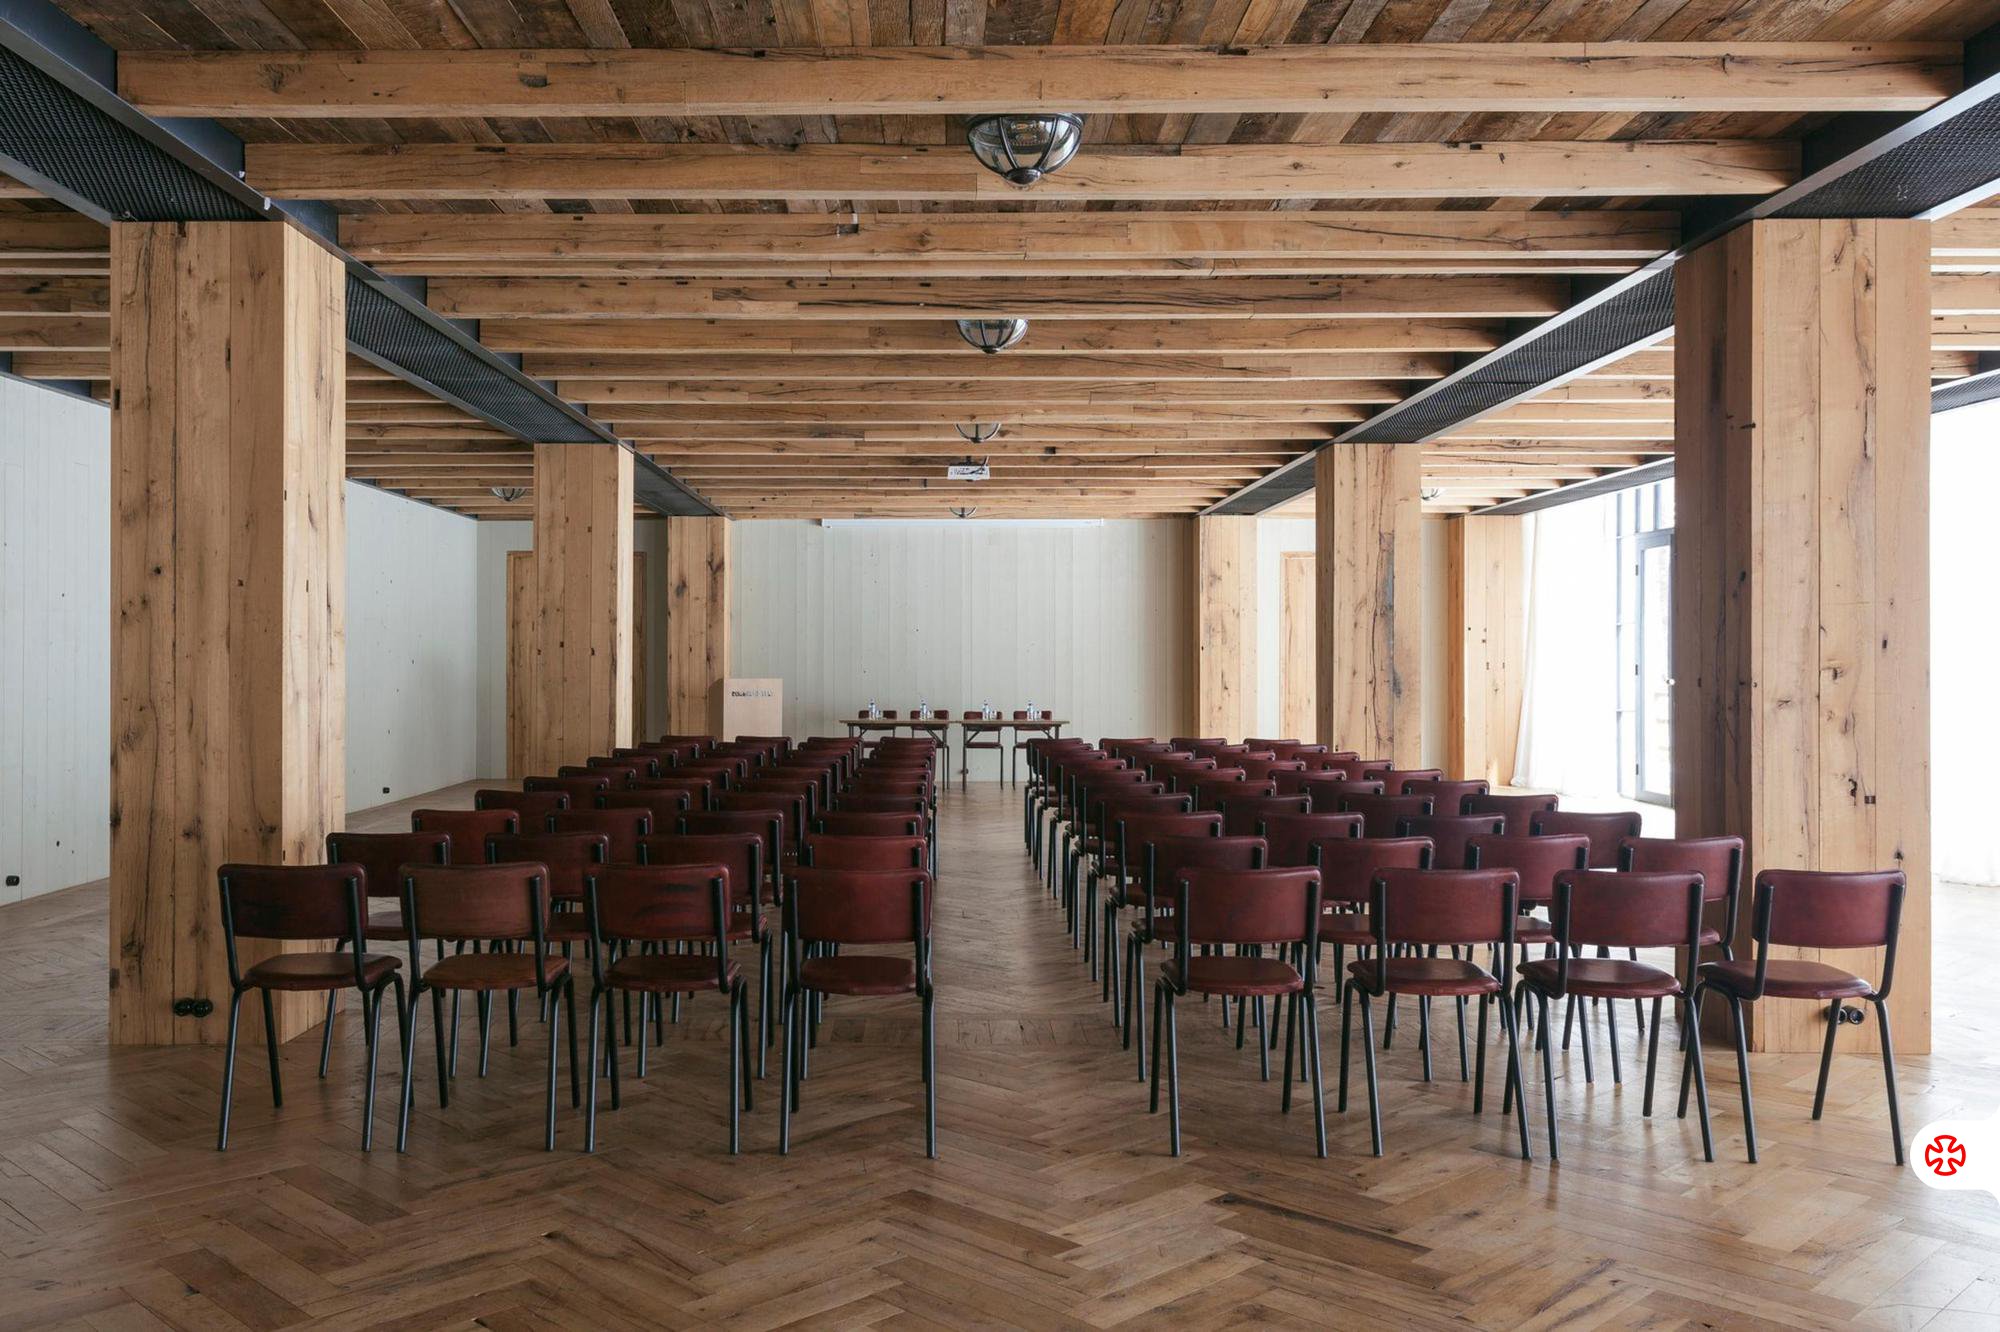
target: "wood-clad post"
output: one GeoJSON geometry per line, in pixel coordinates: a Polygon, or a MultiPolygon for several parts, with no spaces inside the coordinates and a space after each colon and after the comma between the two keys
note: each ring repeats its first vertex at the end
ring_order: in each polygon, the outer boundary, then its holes
{"type": "Polygon", "coordinates": [[[1525,682],[1526,653],[1524,520],[1516,516],[1465,515],[1444,520],[1448,582],[1445,590],[1449,660],[1443,665],[1448,677],[1443,764],[1452,775],[1504,784],[1511,782],[1519,734],[1525,682]]]}
{"type": "MultiPolygon", "coordinates": [[[[1900,1053],[1930,1049],[1929,583],[1929,224],[1915,221],[1772,220],[1747,224],[1688,258],[1677,270],[1673,784],[1679,833],[1744,835],[1750,868],[1903,869],[1909,881],[1890,1008],[1900,1053]]],[[[1765,1051],[1819,1050],[1825,1008],[1795,1001],[1753,1005],[1752,1041],[1765,1051]]],[[[1874,1049],[1873,1023],[1839,1033],[1843,1048],[1874,1049]]],[[[1744,957],[1753,899],[1747,871],[1737,954],[1744,957]]],[[[1829,958],[1873,976],[1880,959],[1844,953],[1829,958]]]]}
{"type": "Polygon", "coordinates": [[[625,448],[593,444],[537,444],[534,449],[535,496],[533,561],[536,592],[534,663],[528,722],[528,767],[538,774],[632,744],[633,458],[625,448]]]}
{"type": "Polygon", "coordinates": [[[1420,449],[1412,444],[1334,444],[1320,450],[1315,465],[1318,741],[1416,767],[1422,754],[1420,669],[1422,640],[1421,611],[1420,449]]]}
{"type": "MultiPolygon", "coordinates": [[[[112,542],[110,1040],[122,1044],[200,1043],[224,1040],[229,993],[216,870],[229,861],[296,864],[322,861],[325,835],[344,820],[345,752],[345,273],[339,261],[290,226],[276,223],[130,223],[111,226],[112,542]],[[210,1001],[207,1017],[174,1015],[179,998],[210,1001]]],[[[315,995],[279,995],[275,1011],[281,1039],[305,1030],[324,1009],[315,995]]],[[[246,1040],[263,1032],[261,1005],[246,1003],[246,1040]]],[[[276,950],[247,940],[239,955],[245,966],[276,950]]]]}
{"type": "Polygon", "coordinates": [[[1257,728],[1257,646],[1256,583],[1258,519],[1254,517],[1206,516],[1196,518],[1196,734],[1238,741],[1257,728]]]}
{"type": "Polygon", "coordinates": [[[729,675],[730,589],[729,564],[729,520],[721,518],[676,517],[667,519],[665,634],[666,639],[667,705],[663,734],[719,734],[721,726],[719,684],[729,675]]]}

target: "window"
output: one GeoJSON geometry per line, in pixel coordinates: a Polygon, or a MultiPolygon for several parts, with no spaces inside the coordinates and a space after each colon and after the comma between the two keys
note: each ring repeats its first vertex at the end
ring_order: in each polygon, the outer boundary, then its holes
{"type": "Polygon", "coordinates": [[[1617,700],[1618,778],[1620,795],[1649,802],[1671,804],[1671,718],[1671,580],[1674,510],[1673,482],[1668,480],[1619,492],[1616,498],[1617,608],[1617,700]]]}

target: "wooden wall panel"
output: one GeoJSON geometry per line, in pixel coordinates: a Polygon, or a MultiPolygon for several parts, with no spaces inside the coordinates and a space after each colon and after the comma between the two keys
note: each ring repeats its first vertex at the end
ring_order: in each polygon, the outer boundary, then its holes
{"type": "Polygon", "coordinates": [[[1414,445],[1346,444],[1322,448],[1315,463],[1318,740],[1415,767],[1422,753],[1420,670],[1422,654],[1421,600],[1420,449],[1414,445]]]}
{"type": "Polygon", "coordinates": [[[535,445],[535,572],[536,590],[534,688],[530,691],[528,756],[532,772],[546,772],[632,743],[633,465],[630,451],[605,445],[535,445]]]}
{"type": "Polygon", "coordinates": [[[1485,779],[1497,785],[1511,782],[1519,735],[1526,671],[1526,589],[1522,518],[1468,515],[1445,520],[1449,659],[1443,666],[1449,677],[1448,714],[1444,722],[1444,767],[1455,776],[1485,779]]]}
{"type": "Polygon", "coordinates": [[[1279,738],[1305,739],[1317,734],[1316,671],[1316,556],[1314,551],[1290,551],[1280,554],[1280,587],[1279,738]]]}
{"type": "MultiPolygon", "coordinates": [[[[344,271],[336,260],[287,225],[121,224],[112,227],[113,505],[112,825],[110,939],[111,1040],[139,1044],[220,1041],[226,1032],[227,978],[218,915],[216,868],[231,860],[308,864],[321,859],[324,835],[341,824],[345,786],[344,271]],[[174,1017],[170,1005],[180,996],[209,998],[216,1007],[209,1018],[174,1017]]],[[[281,1037],[309,1026],[320,1007],[302,995],[279,998],[281,1037]]],[[[245,945],[246,962],[268,954],[264,945],[245,945]]]]}
{"type": "Polygon", "coordinates": [[[647,733],[647,702],[648,684],[646,603],[648,599],[648,585],[645,553],[635,550],[632,559],[632,621],[631,630],[632,652],[631,674],[632,690],[632,735],[643,738],[647,733]]]}
{"type": "Polygon", "coordinates": [[[666,626],[667,713],[660,731],[664,734],[702,734],[715,732],[721,724],[713,706],[713,687],[730,674],[730,615],[729,520],[721,518],[668,518],[667,523],[666,626]]]}
{"type": "MultiPolygon", "coordinates": [[[[1745,835],[1753,868],[1904,869],[1910,882],[1891,1009],[1903,1053],[1930,1048],[1929,720],[1928,658],[1929,316],[1928,223],[1790,220],[1754,223],[1703,249],[1680,267],[1677,296],[1674,785],[1680,831],[1745,835]]],[[[1825,1012],[1805,1003],[1763,1003],[1752,1013],[1752,1040],[1763,1050],[1817,1050],[1825,1012]]],[[[1877,1033],[1865,1026],[1840,1033],[1842,1048],[1872,1049],[1877,1033]]],[[[1828,958],[1873,974],[1877,959],[1849,954],[1828,958]]],[[[1751,893],[1745,892],[1738,947],[1747,939],[1751,893]]]]}
{"type": "MultiPolygon", "coordinates": [[[[506,733],[508,777],[517,780],[536,771],[527,766],[532,741],[530,721],[535,697],[531,687],[535,665],[535,635],[538,616],[538,587],[532,550],[507,551],[506,601],[507,617],[506,660],[506,733]]],[[[632,555],[633,582],[632,613],[632,689],[633,735],[643,735],[647,684],[645,646],[646,559],[643,551],[632,555]]]]}
{"type": "Polygon", "coordinates": [[[1257,668],[1256,587],[1258,519],[1254,517],[1197,517],[1196,523],[1196,734],[1222,736],[1236,742],[1255,729],[1257,668]]]}

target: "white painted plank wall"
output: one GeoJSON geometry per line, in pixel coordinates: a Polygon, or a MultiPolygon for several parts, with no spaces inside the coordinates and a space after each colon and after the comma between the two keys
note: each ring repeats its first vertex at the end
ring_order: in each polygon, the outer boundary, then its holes
{"type": "MultiPolygon", "coordinates": [[[[737,676],[785,679],[785,729],[795,736],[844,733],[836,721],[871,701],[905,713],[921,700],[956,713],[989,703],[1006,713],[1029,704],[1053,709],[1086,737],[1175,733],[1188,724],[1191,701],[1192,521],[1114,520],[1095,527],[891,523],[825,526],[807,522],[746,521],[732,524],[732,669],[737,676]]],[[[975,774],[991,780],[996,758],[986,753],[975,757],[975,774]]]]}

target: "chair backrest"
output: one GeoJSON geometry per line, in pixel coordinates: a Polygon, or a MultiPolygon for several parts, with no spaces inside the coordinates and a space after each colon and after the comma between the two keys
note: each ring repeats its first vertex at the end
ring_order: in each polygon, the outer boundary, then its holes
{"type": "MultiPolygon", "coordinates": [[[[1371,914],[1378,944],[1385,950],[1395,944],[1450,946],[1492,943],[1512,944],[1518,907],[1519,878],[1511,869],[1433,870],[1396,868],[1379,870],[1375,875],[1371,914]]],[[[1511,947],[1503,949],[1501,967],[1505,971],[1511,947]]]]}
{"type": "MultiPolygon", "coordinates": [[[[649,789],[601,793],[598,798],[600,811],[641,810],[647,814],[650,825],[647,832],[674,826],[681,813],[699,807],[698,799],[693,791],[685,789],[649,789]]],[[[614,860],[630,863],[635,857],[614,855],[614,860]]]]}
{"type": "MultiPolygon", "coordinates": [[[[1327,782],[1345,782],[1348,775],[1344,768],[1319,769],[1313,766],[1314,755],[1294,760],[1294,767],[1279,766],[1269,773],[1268,777],[1279,795],[1310,794],[1309,783],[1314,781],[1327,782]]],[[[1368,783],[1369,788],[1378,787],[1380,783],[1368,783]]]]}
{"type": "Polygon", "coordinates": [[[1363,767],[1360,775],[1365,779],[1380,780],[1384,782],[1387,794],[1404,794],[1404,783],[1411,781],[1440,781],[1445,778],[1442,769],[1426,768],[1404,769],[1386,765],[1363,767]]]}
{"type": "Polygon", "coordinates": [[[1371,902],[1374,875],[1384,869],[1429,869],[1433,862],[1434,847],[1427,838],[1354,838],[1337,836],[1316,840],[1309,849],[1309,859],[1322,873],[1322,900],[1328,903],[1360,904],[1371,902]]]}
{"type": "Polygon", "coordinates": [[[1280,772],[1303,774],[1306,770],[1305,762],[1294,759],[1285,759],[1274,756],[1265,757],[1253,753],[1238,759],[1237,763],[1245,772],[1248,779],[1254,781],[1274,781],[1280,772]]]}
{"type": "Polygon", "coordinates": [[[1434,845],[1434,866],[1438,868],[1467,868],[1468,842],[1474,836],[1500,836],[1506,831],[1506,820],[1500,815],[1434,815],[1410,816],[1398,820],[1397,836],[1430,838],[1434,845]]]}
{"type": "Polygon", "coordinates": [[[546,814],[570,807],[569,793],[558,791],[519,791],[481,788],[474,792],[474,808],[481,811],[510,810],[516,813],[524,826],[540,827],[546,814]]]}
{"type": "Polygon", "coordinates": [[[1310,796],[1315,810],[1321,812],[1341,812],[1343,800],[1353,796],[1379,796],[1386,793],[1382,782],[1353,780],[1327,772],[1309,774],[1297,784],[1301,792],[1310,796]]]}
{"type": "Polygon", "coordinates": [[[706,812],[691,812],[680,816],[676,831],[684,835],[733,834],[751,834],[759,837],[762,850],[762,861],[773,884],[774,895],[780,864],[780,852],[785,845],[783,815],[775,811],[753,810],[718,810],[706,812]]]}
{"type": "Polygon", "coordinates": [[[586,759],[586,768],[610,771],[625,771],[630,777],[658,776],[664,763],[658,756],[640,753],[626,753],[607,756],[591,756],[586,759]]]}
{"type": "Polygon", "coordinates": [[[1358,838],[1361,834],[1362,819],[1358,814],[1344,813],[1280,812],[1264,815],[1249,832],[1265,838],[1269,846],[1269,864],[1273,867],[1303,867],[1311,865],[1311,846],[1315,841],[1331,838],[1358,838]]]}
{"type": "Polygon", "coordinates": [[[1145,783],[1136,788],[1109,794],[1092,802],[1087,822],[1092,833],[1110,837],[1118,819],[1127,814],[1186,812],[1192,810],[1192,798],[1185,794],[1172,794],[1159,789],[1160,783],[1145,783]]]}
{"type": "Polygon", "coordinates": [[[1505,835],[1472,837],[1467,842],[1467,867],[1482,869],[1508,869],[1516,872],[1520,898],[1523,907],[1553,902],[1555,878],[1559,873],[1589,868],[1589,839],[1579,835],[1552,835],[1540,837],[1505,835]]]}
{"type": "Polygon", "coordinates": [[[1276,795],[1275,785],[1269,782],[1248,782],[1246,772],[1240,768],[1228,768],[1200,774],[1180,777],[1173,782],[1171,790],[1193,794],[1197,809],[1219,809],[1221,802],[1228,798],[1246,795],[1276,795]]]}
{"type": "Polygon", "coordinates": [[[1198,753],[1202,747],[1211,747],[1228,744],[1225,737],[1198,737],[1176,736],[1170,738],[1170,742],[1175,749],[1198,753]]]}
{"type": "Polygon", "coordinates": [[[529,776],[523,779],[523,789],[527,791],[561,791],[569,795],[570,808],[587,808],[593,805],[596,794],[613,786],[610,776],[599,774],[582,776],[542,775],[529,776]]]}
{"type": "Polygon", "coordinates": [[[580,765],[562,765],[557,768],[556,777],[585,778],[602,776],[608,779],[612,789],[622,789],[633,779],[653,775],[654,765],[650,759],[640,758],[625,760],[609,758],[601,765],[594,759],[580,765]]]}
{"type": "Polygon", "coordinates": [[[285,940],[352,940],[362,926],[361,907],[365,869],[349,864],[284,866],[230,863],[218,869],[218,882],[223,904],[225,930],[232,940],[236,937],[285,940]]]}
{"type": "Polygon", "coordinates": [[[805,824],[806,801],[803,796],[745,790],[727,793],[718,798],[717,807],[720,812],[752,813],[777,819],[778,846],[795,851],[798,837],[805,824]]]}
{"type": "MultiPolygon", "coordinates": [[[[1339,811],[1360,813],[1364,820],[1364,837],[1396,837],[1401,821],[1406,818],[1431,815],[1434,811],[1430,797],[1418,795],[1351,794],[1340,796],[1336,807],[1339,811]]],[[[1315,798],[1315,809],[1323,808],[1315,798]]]]}
{"type": "Polygon", "coordinates": [[[738,910],[753,910],[759,902],[772,900],[771,875],[766,870],[765,838],[753,832],[735,832],[687,834],[669,832],[643,838],[640,845],[640,864],[672,866],[721,864],[731,869],[730,888],[738,910]]]}
{"type": "Polygon", "coordinates": [[[1267,784],[1247,781],[1238,785],[1251,794],[1224,793],[1219,802],[1219,811],[1223,814],[1225,836],[1262,836],[1261,826],[1267,819],[1307,815],[1310,810],[1310,798],[1304,795],[1280,796],[1273,793],[1267,784]]]}
{"type": "Polygon", "coordinates": [[[368,897],[401,898],[400,866],[410,863],[447,864],[450,858],[451,842],[449,835],[441,832],[375,833],[335,832],[326,837],[326,858],[328,863],[358,866],[363,872],[363,888],[368,897]]]}
{"type": "Polygon", "coordinates": [[[1107,834],[1128,877],[1136,883],[1148,863],[1149,846],[1160,839],[1186,837],[1213,838],[1220,837],[1222,822],[1220,814],[1185,811],[1127,810],[1118,812],[1107,834]]]}
{"type": "Polygon", "coordinates": [[[1565,871],[1557,875],[1552,924],[1565,961],[1569,946],[1620,948],[1698,948],[1703,887],[1699,873],[1671,871],[1627,873],[1588,869],[1565,871]]]}
{"type": "Polygon", "coordinates": [[[1739,836],[1697,838],[1661,838],[1627,837],[1620,844],[1619,869],[1629,873],[1681,872],[1698,874],[1703,878],[1705,899],[1709,901],[1733,900],[1740,888],[1744,843],[1739,836]]]}
{"type": "Polygon", "coordinates": [[[1558,808],[1558,797],[1552,794],[1489,794],[1469,796],[1462,803],[1462,812],[1470,814],[1498,814],[1508,818],[1509,827],[1526,834],[1534,813],[1553,811],[1558,808]]]}
{"type": "Polygon", "coordinates": [[[549,833],[582,833],[599,834],[608,839],[608,860],[612,863],[638,863],[638,846],[640,839],[650,834],[657,826],[650,808],[641,806],[561,811],[547,816],[545,827],[549,833]]]}
{"type": "Polygon", "coordinates": [[[1182,872],[1173,883],[1180,953],[1184,960],[1193,946],[1203,944],[1304,944],[1309,954],[1317,941],[1321,908],[1319,871],[1294,867],[1245,870],[1194,868],[1182,872]]]}
{"type": "Polygon", "coordinates": [[[1487,794],[1490,785],[1483,779],[1455,780],[1415,778],[1403,780],[1400,794],[1426,794],[1432,797],[1436,815],[1451,815],[1465,813],[1464,802],[1469,797],[1487,794]]]}
{"type": "Polygon", "coordinates": [[[802,863],[817,868],[886,870],[923,869],[929,862],[929,843],[923,836],[883,836],[820,834],[810,834],[803,840],[802,863]]]}
{"type": "Polygon", "coordinates": [[[451,840],[450,864],[475,865],[486,863],[486,843],[489,836],[514,834],[522,829],[521,819],[511,810],[425,810],[412,811],[412,831],[445,833],[451,840]]]}
{"type": "Polygon", "coordinates": [[[605,834],[588,832],[532,833],[488,837],[485,850],[490,864],[535,863],[542,867],[544,887],[548,898],[569,900],[583,897],[585,874],[594,866],[609,863],[612,858],[610,840],[605,834]]]}
{"type": "Polygon", "coordinates": [[[714,944],[718,989],[727,989],[730,872],[726,864],[605,866],[592,872],[588,879],[586,905],[592,935],[601,945],[593,950],[593,970],[602,977],[604,946],[611,939],[642,942],[705,941],[714,944]]]}
{"type": "Polygon", "coordinates": [[[837,799],[837,812],[850,813],[905,814],[925,815],[930,807],[929,798],[920,791],[913,793],[878,793],[861,790],[851,790],[837,799]]]}
{"type": "Polygon", "coordinates": [[[543,938],[547,912],[548,867],[531,861],[482,865],[408,866],[404,875],[406,918],[414,939],[514,940],[543,938]]]}
{"type": "Polygon", "coordinates": [[[821,812],[813,819],[812,832],[844,836],[928,836],[928,818],[923,814],[909,811],[882,813],[856,812],[843,810],[821,812]]]}
{"type": "Polygon", "coordinates": [[[669,775],[658,778],[644,778],[636,780],[628,789],[627,793],[662,792],[666,793],[685,792],[689,799],[689,808],[704,809],[710,806],[716,783],[708,777],[697,774],[690,774],[684,769],[669,769],[669,775]]]}
{"type": "Polygon", "coordinates": [[[929,873],[919,870],[876,871],[800,867],[791,872],[787,911],[793,941],[867,945],[922,942],[930,936],[932,883],[929,873]]]}
{"type": "Polygon", "coordinates": [[[1559,810],[1532,814],[1525,830],[1532,836],[1555,835],[1580,835],[1587,838],[1590,846],[1589,868],[1616,869],[1619,863],[1621,843],[1627,838],[1642,836],[1643,816],[1636,811],[1579,812],[1559,810]]]}
{"type": "Polygon", "coordinates": [[[1173,885],[1183,874],[1196,869],[1251,870],[1264,868],[1268,863],[1268,844],[1260,837],[1196,836],[1156,836],[1149,844],[1150,857],[1144,864],[1141,887],[1150,893],[1156,911],[1172,905],[1173,885]]]}
{"type": "Polygon", "coordinates": [[[1894,946],[1907,879],[1901,871],[1846,872],[1766,869],[1756,875],[1754,907],[1755,933],[1760,945],[1767,943],[1783,947],[1836,950],[1894,946]]]}

